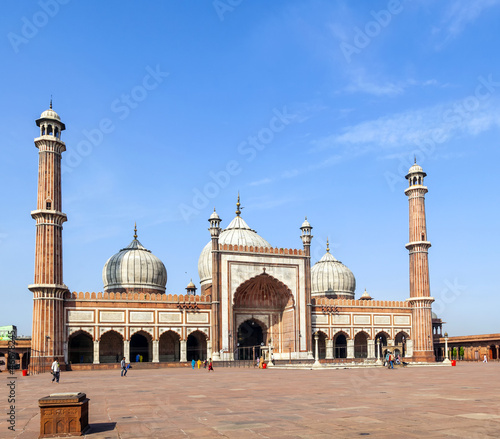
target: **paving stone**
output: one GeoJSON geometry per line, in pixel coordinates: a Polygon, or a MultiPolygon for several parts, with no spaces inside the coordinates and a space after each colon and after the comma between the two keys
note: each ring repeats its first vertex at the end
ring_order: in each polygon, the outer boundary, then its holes
{"type": "MultiPolygon", "coordinates": [[[[217,375],[192,372],[188,368],[141,370],[131,370],[125,379],[117,375],[117,371],[86,371],[62,373],[60,385],[51,384],[49,374],[17,378],[17,423],[15,432],[8,431],[5,417],[0,418],[0,438],[34,439],[38,437],[39,421],[38,399],[51,393],[82,391],[90,398],[90,417],[91,431],[85,436],[92,439],[193,438],[271,438],[292,439],[352,438],[356,437],[385,438],[393,436],[409,438],[492,438],[500,436],[500,363],[491,362],[486,365],[479,363],[461,363],[456,367],[416,368],[409,367],[392,372],[382,369],[297,370],[217,369],[217,375]]],[[[4,397],[0,401],[0,410],[5,414],[6,403],[4,397]]]]}

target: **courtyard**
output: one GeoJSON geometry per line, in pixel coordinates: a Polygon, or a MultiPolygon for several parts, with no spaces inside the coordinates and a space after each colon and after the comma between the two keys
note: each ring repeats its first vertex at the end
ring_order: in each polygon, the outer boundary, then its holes
{"type": "MultiPolygon", "coordinates": [[[[90,399],[90,419],[91,429],[85,437],[95,439],[100,438],[239,438],[345,438],[362,437],[385,438],[393,437],[412,438],[492,438],[500,435],[500,362],[484,363],[463,363],[455,367],[409,367],[390,370],[383,368],[327,370],[276,370],[221,368],[209,373],[203,368],[130,369],[127,377],[120,377],[120,370],[62,372],[60,384],[52,383],[49,373],[27,377],[18,376],[16,382],[16,432],[9,431],[6,418],[7,386],[2,385],[4,394],[1,398],[2,416],[0,423],[0,438],[38,438],[40,422],[38,399],[52,393],[84,391],[90,399]]],[[[9,377],[1,373],[4,383],[9,377]]]]}

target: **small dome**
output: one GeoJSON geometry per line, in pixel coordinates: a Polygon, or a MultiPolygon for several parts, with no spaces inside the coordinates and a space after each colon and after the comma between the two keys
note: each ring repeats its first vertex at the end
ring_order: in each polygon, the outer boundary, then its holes
{"type": "Polygon", "coordinates": [[[218,221],[220,218],[218,214],[217,215],[215,208],[214,209],[214,210],[210,217],[209,216],[209,220],[217,219],[218,221]]]}
{"type": "MultiPolygon", "coordinates": [[[[271,246],[265,239],[258,235],[256,231],[251,229],[243,219],[238,214],[231,222],[226,229],[221,232],[219,238],[219,244],[236,245],[259,247],[266,247],[270,248],[271,246]]],[[[201,284],[202,285],[211,283],[212,277],[212,244],[210,241],[203,249],[199,257],[198,268],[201,284]]]]}
{"type": "Polygon", "coordinates": [[[438,319],[438,317],[436,313],[434,312],[431,313],[432,319],[438,319]]]}
{"type": "Polygon", "coordinates": [[[192,281],[192,279],[187,286],[186,289],[191,289],[196,288],[195,284],[192,281]]]}
{"type": "Polygon", "coordinates": [[[360,300],[372,300],[372,298],[368,293],[366,289],[365,290],[364,292],[360,298],[360,300]]]}
{"type": "Polygon", "coordinates": [[[167,280],[167,271],[162,261],[145,248],[142,245],[137,239],[137,235],[134,235],[134,239],[126,248],[122,249],[116,254],[109,258],[104,266],[102,275],[104,286],[104,291],[113,290],[131,290],[135,291],[152,290],[156,292],[165,292],[167,280]]]}
{"type": "Polygon", "coordinates": [[[305,218],[305,221],[302,223],[301,228],[301,229],[304,228],[312,228],[312,227],[308,221],[306,216],[305,218]]]}
{"type": "Polygon", "coordinates": [[[311,291],[313,295],[323,295],[344,298],[354,298],[354,293],[356,285],[355,278],[352,272],[344,265],[329,253],[329,249],[327,246],[327,251],[323,257],[311,268],[311,291]]]}
{"type": "Polygon", "coordinates": [[[40,119],[54,119],[58,121],[60,121],[61,120],[59,116],[55,111],[50,108],[51,109],[46,110],[41,114],[40,119]]]}
{"type": "Polygon", "coordinates": [[[423,168],[419,165],[416,162],[416,158],[415,161],[413,165],[410,168],[407,175],[406,174],[405,178],[408,179],[410,175],[417,174],[421,174],[424,178],[427,174],[423,171],[423,168]]]}

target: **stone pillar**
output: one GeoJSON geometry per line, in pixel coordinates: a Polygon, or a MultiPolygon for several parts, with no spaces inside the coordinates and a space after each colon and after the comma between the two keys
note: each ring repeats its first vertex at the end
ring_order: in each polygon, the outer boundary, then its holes
{"type": "Polygon", "coordinates": [[[382,364],[381,356],[381,352],[380,339],[377,338],[376,343],[376,364],[382,364]]]}
{"type": "Polygon", "coordinates": [[[130,363],[130,341],[128,340],[124,340],[124,353],[125,361],[128,363],[130,363]]]}
{"type": "Polygon", "coordinates": [[[354,340],[352,339],[348,340],[347,341],[347,358],[349,359],[353,359],[354,357],[354,340]]]}
{"type": "Polygon", "coordinates": [[[445,360],[444,358],[443,363],[450,363],[449,357],[448,354],[448,337],[446,332],[445,337],[445,360]]]}
{"type": "Polygon", "coordinates": [[[406,343],[406,350],[407,352],[406,357],[410,358],[413,357],[413,340],[407,340],[406,343]]]}
{"type": "Polygon", "coordinates": [[[99,352],[99,340],[94,340],[93,345],[93,364],[98,364],[100,363],[99,352]]]}
{"type": "Polygon", "coordinates": [[[375,358],[375,340],[369,340],[367,341],[368,345],[368,351],[367,353],[368,359],[372,359],[375,358]]]}
{"type": "Polygon", "coordinates": [[[187,362],[187,341],[185,340],[181,340],[180,343],[180,362],[187,362]]]}
{"type": "Polygon", "coordinates": [[[317,332],[314,334],[315,348],[315,356],[314,354],[315,361],[313,365],[314,368],[321,367],[322,367],[319,361],[319,336],[317,332]]]}
{"type": "Polygon", "coordinates": [[[20,370],[23,370],[23,364],[22,359],[23,361],[23,355],[24,355],[23,353],[19,353],[19,362],[20,370]]]}
{"type": "Polygon", "coordinates": [[[212,357],[212,344],[211,340],[207,340],[207,359],[213,358],[212,357]]]}
{"type": "Polygon", "coordinates": [[[331,340],[326,340],[326,359],[332,359],[334,358],[333,353],[333,346],[334,342],[333,339],[331,340]]]}
{"type": "Polygon", "coordinates": [[[157,340],[153,340],[152,345],[153,355],[153,359],[152,361],[157,363],[158,361],[159,363],[159,341],[157,340]]]}

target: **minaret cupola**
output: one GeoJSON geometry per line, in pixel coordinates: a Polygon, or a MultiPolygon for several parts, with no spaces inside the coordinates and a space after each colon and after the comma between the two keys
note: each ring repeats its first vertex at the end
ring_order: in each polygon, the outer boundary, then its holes
{"type": "Polygon", "coordinates": [[[36,120],[36,125],[40,127],[40,136],[52,136],[58,139],[60,139],[62,131],[66,129],[65,124],[61,122],[59,115],[52,109],[52,98],[51,100],[49,109],[44,111],[41,115],[39,119],[36,120]]]}

